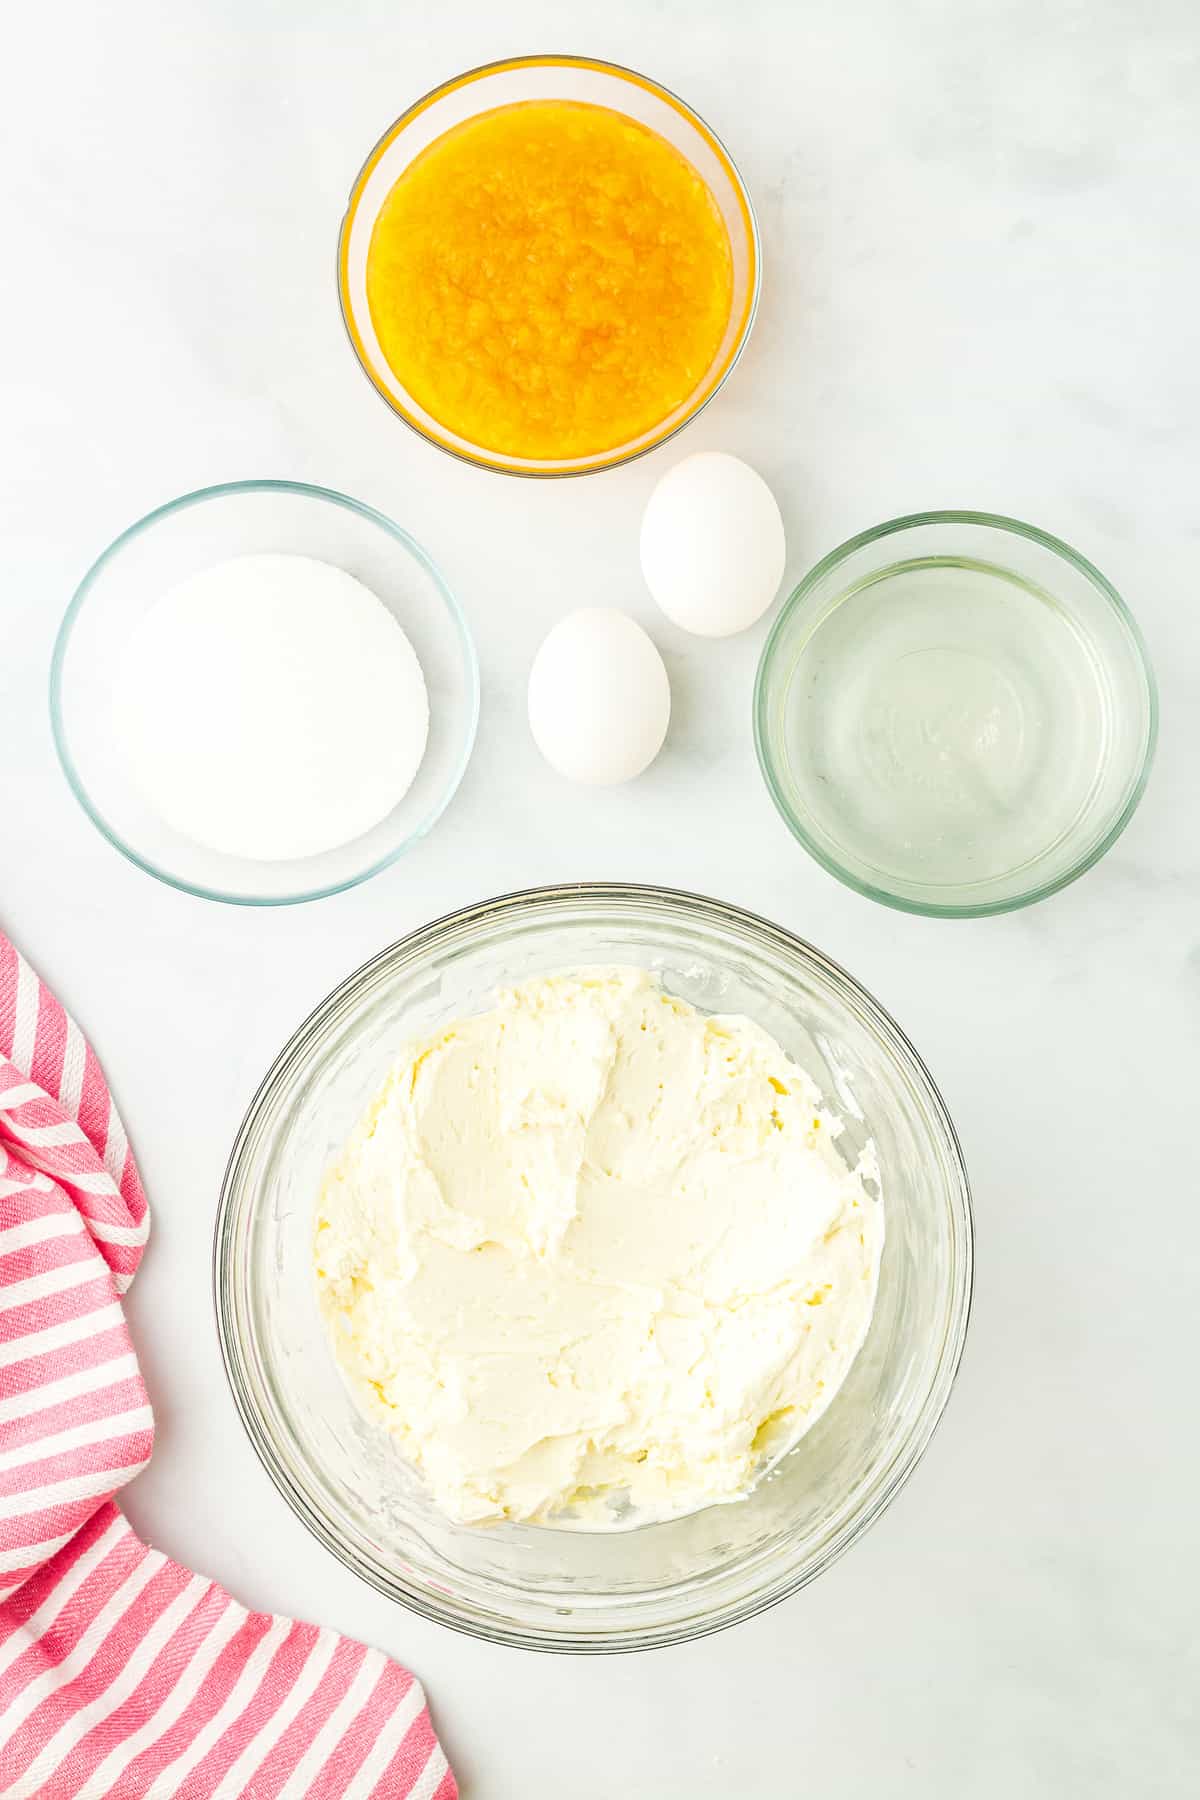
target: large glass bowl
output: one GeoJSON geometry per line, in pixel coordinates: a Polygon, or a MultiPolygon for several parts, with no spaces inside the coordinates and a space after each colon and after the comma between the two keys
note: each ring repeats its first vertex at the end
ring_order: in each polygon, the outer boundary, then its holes
{"type": "Polygon", "coordinates": [[[283,480],[250,480],[219,485],[184,495],[135,522],[106,549],[83,578],[64,616],[53,654],[50,684],[51,723],[61,764],[78,802],[104,836],[130,861],[172,887],[212,900],[260,906],[311,900],[344,890],[383,870],[432,828],[459,786],[474,741],[479,711],[479,667],[465,618],[431,557],[403,528],[372,508],[330,489],[283,480]],[[414,782],[395,807],[368,832],[318,854],[272,861],[235,856],[185,838],[157,813],[134,778],[114,727],[113,700],[130,636],[148,610],[175,584],[228,558],[277,551],[331,563],[361,580],[396,618],[420,660],[430,700],[429,740],[414,782]]]}
{"type": "Polygon", "coordinates": [[[666,88],[631,69],[577,55],[529,55],[492,63],[455,76],[414,103],[380,138],[354,182],[341,229],[338,253],[338,298],[348,336],[366,376],[395,413],[428,441],[463,460],[506,474],[545,477],[576,475],[614,467],[659,446],[696,416],[721,387],[748,341],[761,286],[761,251],[757,224],[749,193],[725,146],[699,115],[666,88]],[[384,357],[371,317],[366,288],[367,257],[374,226],[388,194],[409,165],[448,130],[492,108],[535,100],[572,100],[599,105],[629,116],[671,143],[705,180],[727,226],[733,265],[733,296],[726,332],[709,367],[701,373],[692,392],[664,419],[629,442],[584,456],[555,459],[524,458],[485,448],[448,429],[404,387],[384,357]]]}
{"type": "Polygon", "coordinates": [[[419,930],[353,974],[301,1027],[275,1063],[251,1106],[232,1151],[218,1213],[215,1247],[215,1293],[220,1339],[236,1401],[257,1451],[285,1497],[318,1538],[366,1581],[426,1616],[495,1642],[595,1653],[650,1647],[691,1638],[752,1615],[817,1576],[877,1518],[915,1466],[946,1403],[964,1342],[971,1290],[972,1236],[968,1182],[952,1124],[920,1058],[888,1015],[841,969],[784,930],[715,901],[653,888],[584,885],[523,893],[474,906],[419,930]],[[311,1265],[312,1212],[323,1170],[390,1064],[399,1040],[482,1006],[496,985],[559,969],[617,962],[654,969],[669,989],[703,1010],[746,1012],[774,1034],[844,1115],[849,1156],[873,1138],[881,1169],[887,1227],[877,1304],[867,1340],[834,1404],[745,1500],[626,1532],[591,1532],[517,1525],[470,1529],[441,1517],[386,1435],[360,1414],[337,1372],[317,1309],[311,1265]]]}

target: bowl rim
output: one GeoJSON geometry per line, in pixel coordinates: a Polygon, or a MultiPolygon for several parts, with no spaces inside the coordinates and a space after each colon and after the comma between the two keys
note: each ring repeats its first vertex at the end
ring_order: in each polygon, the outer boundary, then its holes
{"type": "Polygon", "coordinates": [[[221,1357],[234,1404],[256,1454],[273,1485],[308,1531],[352,1573],[395,1603],[431,1621],[480,1640],[514,1648],[564,1654],[616,1654],[665,1647],[712,1634],[764,1612],[824,1573],[881,1517],[919,1464],[946,1410],[963,1355],[972,1308],[974,1280],[974,1213],[969,1177],[957,1131],[941,1093],[921,1055],[885,1007],[836,961],[791,931],[747,909],[706,896],[654,884],[583,881],[517,890],[457,908],[413,930],[369,958],[324,996],[291,1034],[254,1092],[237,1131],[224,1172],[215,1216],[212,1261],[212,1296],[221,1357]],[[232,1277],[240,1164],[252,1144],[265,1103],[313,1034],[360,998],[394,958],[415,958],[451,932],[496,917],[553,908],[571,902],[635,906],[662,902],[715,924],[732,925],[807,961],[836,987],[848,988],[873,1024],[880,1023],[923,1086],[941,1130],[954,1179],[956,1201],[951,1230],[952,1276],[944,1330],[933,1375],[907,1436],[896,1445],[868,1506],[841,1521],[810,1566],[792,1570],[715,1614],[691,1613],[662,1627],[635,1622],[600,1639],[578,1639],[540,1623],[524,1628],[473,1603],[469,1611],[442,1606],[428,1591],[418,1593],[359,1557],[294,1480],[258,1407],[247,1374],[252,1358],[237,1329],[232,1277]]]}
{"type": "Polygon", "coordinates": [[[50,664],[49,703],[52,734],[58,759],[76,800],[101,835],[129,862],[169,887],[205,900],[250,907],[269,907],[301,904],[347,891],[388,868],[433,828],[459,788],[474,746],[480,714],[480,673],[477,651],[462,608],[432,557],[405,529],[377,509],[331,488],[287,479],[253,478],[212,485],[191,491],[157,507],[124,529],[95,559],[76,588],[57,632],[50,664]],[[184,510],[211,501],[242,495],[282,493],[327,503],[358,515],[396,540],[431,577],[453,626],[462,652],[468,680],[468,722],[456,765],[441,797],[417,827],[387,853],[347,879],[291,893],[268,896],[232,893],[172,875],[141,854],[110,824],[92,798],[71,753],[62,692],[64,667],[74,626],[100,573],[133,541],[158,524],[184,510]]]}
{"type": "Polygon", "coordinates": [[[1157,683],[1144,636],[1130,608],[1114,586],[1090,560],[1057,536],[1007,515],[949,508],[899,516],[859,533],[834,548],[805,574],[784,602],[772,624],[759,659],[752,701],[754,742],[759,767],[773,803],[791,833],[819,865],[853,891],[892,909],[925,917],[963,919],[987,917],[1018,910],[1053,895],[1079,878],[1107,854],[1129,823],[1142,798],[1151,773],[1159,732],[1159,701],[1157,683]],[[867,544],[908,530],[941,525],[982,527],[1030,540],[1073,566],[1110,606],[1125,631],[1145,683],[1146,740],[1137,774],[1123,803],[1101,838],[1066,870],[1013,896],[997,900],[961,903],[920,901],[854,875],[816,840],[784,794],[776,759],[770,747],[767,719],[770,689],[787,627],[808,600],[814,588],[833,569],[867,544]]]}
{"type": "Polygon", "coordinates": [[[700,415],[725,385],[749,341],[761,297],[763,260],[762,240],[754,204],[743,176],[724,142],[695,109],[666,86],[627,65],[575,53],[549,52],[502,58],[467,69],[439,83],[406,108],[378,138],[354,179],[339,230],[336,257],[336,281],[341,322],[361,371],[376,394],[401,421],[421,439],[455,460],[495,473],[534,480],[564,479],[602,473],[635,461],[668,442],[700,415]],[[637,448],[616,451],[578,466],[541,466],[531,458],[518,468],[479,446],[469,452],[420,421],[376,379],[366,353],[349,292],[349,243],[366,183],[384,154],[418,116],[444,97],[486,77],[526,68],[578,68],[615,76],[655,95],[683,117],[702,137],[724,167],[742,212],[752,264],[749,291],[738,330],[717,376],[684,416],[637,448]]]}

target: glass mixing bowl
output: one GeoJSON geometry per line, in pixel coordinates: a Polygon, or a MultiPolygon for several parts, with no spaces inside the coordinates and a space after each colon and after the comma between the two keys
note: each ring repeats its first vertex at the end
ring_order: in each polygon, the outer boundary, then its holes
{"type": "Polygon", "coordinates": [[[59,759],[78,802],[104,836],[131,862],[167,884],[206,899],[253,906],[289,904],[340,892],[383,870],[433,827],[459,786],[474,742],[479,710],[479,668],[465,617],[431,558],[405,530],[369,506],[329,489],[284,480],[249,480],[200,489],[159,508],[128,528],[103,552],[82,580],[64,616],[53,654],[50,684],[51,720],[59,759]],[[153,809],[133,775],[114,727],[113,705],[130,636],[148,610],[177,582],[234,556],[276,552],[305,556],[335,565],[361,580],[396,618],[420,660],[430,700],[430,729],[424,756],[411,787],[385,817],[358,838],[305,857],[267,861],[229,854],[181,836],[153,809]]]}
{"type": "Polygon", "coordinates": [[[1138,626],[1114,588],[1092,564],[1059,539],[1011,518],[970,512],[942,512],[895,519],[862,534],[830,553],[806,576],[781,609],[764,646],[755,689],[754,726],[759,761],[772,798],[792,833],[824,867],[856,891],[890,906],[935,917],[975,917],[1012,910],[1053,894],[1104,856],[1133,815],[1148,779],[1158,729],[1155,680],[1138,626]]]}
{"type": "Polygon", "coordinates": [[[784,930],[715,901],[653,888],[586,885],[521,893],[469,908],[415,932],[352,975],[299,1028],[255,1096],[231,1154],[217,1218],[214,1277],[220,1339],[235,1399],[256,1449],[283,1495],[318,1538],[366,1581],[426,1616],[498,1643],[581,1652],[623,1651],[681,1641],[748,1617],[817,1576],[877,1518],[915,1466],[946,1403],[964,1342],[971,1290],[972,1234],[968,1182],[953,1126],[921,1060],[887,1014],[840,968],[784,930]],[[338,1374],[317,1309],[311,1265],[312,1216],[322,1173],[391,1063],[398,1041],[481,1007],[497,985],[560,969],[618,962],[652,969],[671,991],[704,1011],[745,1012],[771,1031],[844,1116],[849,1159],[871,1138],[879,1156],[887,1229],[875,1314],[866,1342],[835,1402],[746,1499],[624,1532],[594,1532],[510,1524],[479,1529],[455,1525],[437,1512],[389,1437],[360,1414],[338,1374]]]}
{"type": "Polygon", "coordinates": [[[721,140],[687,104],[661,85],[628,68],[580,56],[530,55],[485,65],[449,80],[412,105],[379,140],[354,182],[341,229],[338,254],[338,290],[343,320],[356,356],[375,389],[403,421],[436,446],[464,460],[502,473],[541,477],[568,476],[614,467],[659,446],[695,417],[723,385],[748,340],[758,302],[761,280],[761,250],[757,223],[748,190],[721,140]],[[670,142],[704,179],[726,223],[733,262],[733,293],[728,325],[715,356],[685,400],[655,426],[629,442],[585,456],[535,460],[484,448],[445,427],[402,385],[382,353],[367,301],[366,272],[371,235],[385,199],[407,167],[442,134],[483,112],[506,105],[536,100],[567,100],[590,103],[623,113],[670,142]]]}

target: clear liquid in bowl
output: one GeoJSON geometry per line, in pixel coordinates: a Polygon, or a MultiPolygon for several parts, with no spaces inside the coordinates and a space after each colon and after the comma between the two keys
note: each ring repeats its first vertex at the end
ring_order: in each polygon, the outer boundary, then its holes
{"type": "Polygon", "coordinates": [[[1112,701],[1104,669],[1080,623],[1042,588],[994,564],[927,556],[884,568],[833,600],[799,652],[785,707],[785,738],[791,774],[804,799],[809,825],[835,856],[884,882],[953,887],[997,880],[1033,863],[1072,834],[1089,810],[1111,730],[1112,701]]]}

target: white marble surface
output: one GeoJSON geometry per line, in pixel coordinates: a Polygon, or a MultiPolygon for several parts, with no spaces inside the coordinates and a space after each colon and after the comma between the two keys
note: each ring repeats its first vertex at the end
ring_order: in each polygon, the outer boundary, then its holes
{"type": "Polygon", "coordinates": [[[1194,1793],[1197,1774],[1196,1099],[1200,1005],[1200,688],[1196,170],[1200,159],[1200,20],[1192,0],[843,0],[838,4],[525,0],[426,7],[389,0],[215,0],[191,5],[71,3],[14,10],[5,20],[0,587],[0,919],[94,1036],[120,1097],[155,1207],[155,1236],[129,1305],[160,1422],[155,1460],[127,1497],[141,1531],[253,1602],[338,1624],[407,1659],[425,1681],[468,1800],[825,1795],[830,1800],[1064,1800],[1194,1793]],[[979,1242],[975,1315],[959,1388],[924,1465],[881,1525],[817,1586],[734,1632],[651,1656],[584,1661],[491,1649],[411,1617],[359,1584],[307,1536],[261,1472],[233,1412],[213,1334],[208,1269],[214,1202],[229,1141],[258,1076],[299,1017],[351,967],[419,921],[490,892],[570,876],[646,879],[703,889],[779,918],[845,962],[904,1022],[944,1087],[974,1174],[979,1242]],[[724,646],[689,641],[656,618],[637,574],[635,525],[669,450],[612,476],[546,486],[493,479],[436,455],[395,424],[353,366],[334,303],[332,247],[349,179],[376,135],[415,94],[458,68],[522,49],[566,47],[635,63],[691,98],[734,148],[760,207],[769,268],[759,326],[737,376],[684,441],[746,454],[777,488],[790,534],[789,578],[853,530],[906,510],[960,504],[1016,513],[1061,533],[1098,562],[1136,608],[1161,673],[1164,723],[1157,769],[1139,816],[1103,866],[1031,912],[963,926],[890,915],[842,889],[803,856],[774,815],[754,769],[747,704],[762,628],[724,646]],[[316,479],[364,497],[408,525],[442,564],[477,632],[486,687],[479,749],[454,807],[421,850],[365,888],[310,908],[257,914],[197,902],[153,883],[108,849],[77,809],[53,760],[44,702],[49,646],[75,580],[117,530],[161,500],[208,482],[250,474],[316,479]],[[661,763],[628,791],[580,795],[540,765],[523,724],[523,675],[540,636],[570,603],[626,605],[655,631],[675,681],[676,719],[661,763]]]}

